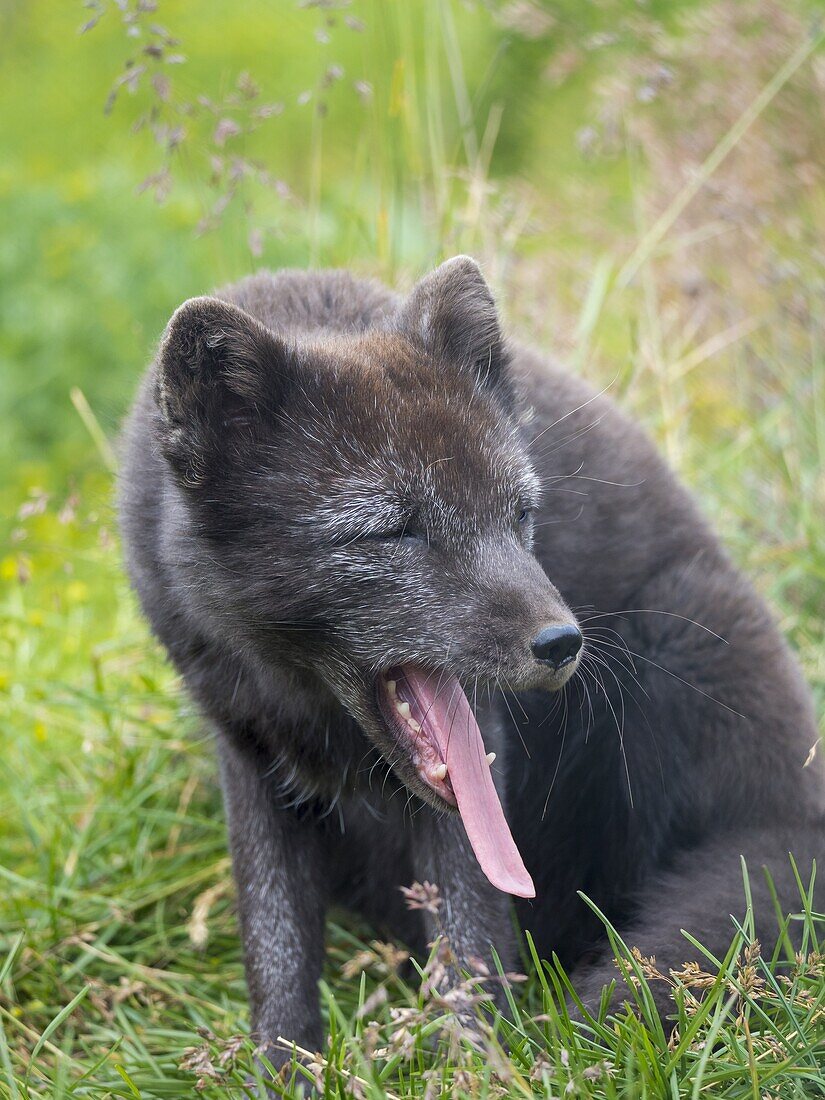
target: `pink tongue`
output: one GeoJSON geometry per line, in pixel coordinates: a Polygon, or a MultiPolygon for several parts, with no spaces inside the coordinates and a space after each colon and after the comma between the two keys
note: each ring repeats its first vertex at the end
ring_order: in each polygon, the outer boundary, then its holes
{"type": "Polygon", "coordinates": [[[424,725],[437,744],[448,769],[449,778],[469,841],[483,871],[492,884],[502,891],[521,897],[535,897],[534,885],[514,842],[493,782],[480,731],[469,703],[457,678],[429,674],[412,666],[404,666],[403,674],[425,718],[424,725]]]}

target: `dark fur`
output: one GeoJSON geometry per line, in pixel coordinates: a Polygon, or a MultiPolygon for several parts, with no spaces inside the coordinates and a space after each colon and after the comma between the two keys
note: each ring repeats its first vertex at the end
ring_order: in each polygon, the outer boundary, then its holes
{"type": "Polygon", "coordinates": [[[822,851],[823,775],[818,761],[802,768],[817,733],[808,692],[769,612],[737,571],[638,426],[580,381],[519,346],[504,348],[491,295],[473,262],[458,258],[423,280],[407,299],[341,272],[265,274],[181,307],[170,323],[128,426],[120,505],[129,566],[145,612],[217,735],[255,1029],[266,1040],[282,1034],[312,1049],[321,1043],[317,995],[326,904],[341,901],[420,948],[429,932],[395,888],[418,878],[439,883],[447,932],[462,957],[514,951],[507,900],[483,878],[456,817],[428,806],[431,797],[378,719],[370,686],[375,671],[406,659],[457,672],[470,688],[478,681],[477,711],[521,852],[535,880],[538,898],[517,908],[545,957],[554,951],[572,968],[589,999],[615,975],[601,926],[576,894],[586,891],[628,939],[668,968],[692,956],[681,927],[722,954],[744,909],[739,853],[747,856],[765,938],[774,919],[759,867],[769,863],[784,906],[799,908],[786,853],[791,848],[804,867],[822,851]],[[569,616],[578,613],[601,686],[582,672],[554,696],[529,653],[529,641],[542,623],[569,616]],[[534,468],[546,489],[532,535],[513,518],[535,495],[534,468]],[[486,690],[496,681],[517,698],[486,690]]]}

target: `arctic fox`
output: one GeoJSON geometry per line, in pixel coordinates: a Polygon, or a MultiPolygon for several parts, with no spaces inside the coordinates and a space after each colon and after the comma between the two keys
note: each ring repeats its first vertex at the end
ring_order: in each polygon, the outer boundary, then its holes
{"type": "MultiPolygon", "coordinates": [[[[426,913],[407,911],[398,887],[420,879],[438,884],[444,903],[439,917],[459,959],[513,957],[512,897],[540,952],[571,967],[585,1003],[597,1004],[602,986],[616,976],[602,926],[577,893],[589,895],[625,937],[666,970],[693,956],[682,927],[720,955],[734,935],[730,915],[743,912],[740,853],[750,861],[755,905],[767,939],[774,912],[759,867],[769,865],[783,906],[798,907],[787,851],[803,862],[823,853],[825,786],[819,759],[804,767],[817,733],[809,693],[776,625],[638,426],[578,378],[503,337],[492,294],[473,260],[457,256],[423,279],[407,297],[338,271],[260,273],[213,295],[184,302],[169,322],[128,424],[120,510],[129,570],[146,614],[217,738],[255,1034],[264,1043],[283,1036],[313,1050],[322,1044],[318,991],[326,903],[343,902],[419,950],[431,934],[426,913]]],[[[659,1010],[674,1011],[664,991],[659,1010]]]]}

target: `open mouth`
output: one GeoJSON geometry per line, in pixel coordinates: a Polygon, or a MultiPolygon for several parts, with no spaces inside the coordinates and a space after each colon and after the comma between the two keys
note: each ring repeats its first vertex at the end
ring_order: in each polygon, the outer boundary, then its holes
{"type": "MultiPolygon", "coordinates": [[[[423,674],[427,679],[421,684],[422,673],[409,667],[412,679],[407,678],[404,666],[395,666],[378,679],[378,699],[381,712],[400,747],[408,753],[421,781],[453,808],[457,805],[446,758],[447,745],[439,735],[442,730],[433,722],[432,704],[426,696],[430,694],[434,698],[442,693],[439,686],[444,674],[433,673],[423,674]],[[425,691],[415,691],[416,684],[425,691]]],[[[488,754],[488,763],[493,763],[494,754],[488,754]]]]}
{"type": "Polygon", "coordinates": [[[451,807],[457,808],[472,848],[484,873],[493,885],[505,892],[524,897],[535,897],[535,889],[510,832],[489,770],[496,756],[486,753],[475,715],[457,677],[444,671],[429,671],[410,664],[392,667],[379,676],[376,683],[376,697],[380,712],[396,743],[407,755],[422,782],[451,807]]]}

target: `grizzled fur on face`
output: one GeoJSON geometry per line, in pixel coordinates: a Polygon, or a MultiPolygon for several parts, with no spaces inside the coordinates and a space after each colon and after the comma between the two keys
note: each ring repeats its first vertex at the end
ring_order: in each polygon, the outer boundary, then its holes
{"type": "MultiPolygon", "coordinates": [[[[803,865],[823,855],[825,784],[810,693],[767,608],[729,560],[695,506],[635,423],[579,379],[502,336],[491,294],[474,262],[458,257],[425,278],[405,297],[342,272],[261,272],[211,297],[189,300],[173,315],[128,423],[121,483],[121,518],[129,571],[147,616],[216,736],[255,1034],[264,1043],[282,1035],[313,1051],[323,1044],[317,992],[327,904],[342,903],[419,950],[435,929],[404,907],[398,887],[417,879],[437,882],[444,900],[438,918],[459,960],[516,958],[509,898],[482,873],[460,819],[429,788],[391,735],[377,700],[396,666],[437,670],[465,688],[494,763],[475,831],[483,830],[494,784],[537,896],[516,906],[542,957],[557,955],[592,1008],[616,973],[602,926],[578,893],[591,897],[623,936],[666,971],[698,958],[682,928],[721,958],[743,911],[740,856],[748,858],[757,932],[768,955],[776,936],[772,897],[759,869],[768,866],[784,911],[800,906],[787,850],[803,865]],[[535,650],[541,627],[578,628],[585,647],[560,675],[535,650]]],[[[653,989],[663,1016],[674,1010],[664,989],[653,989]]],[[[273,1048],[276,1065],[290,1055],[273,1048]]]]}

